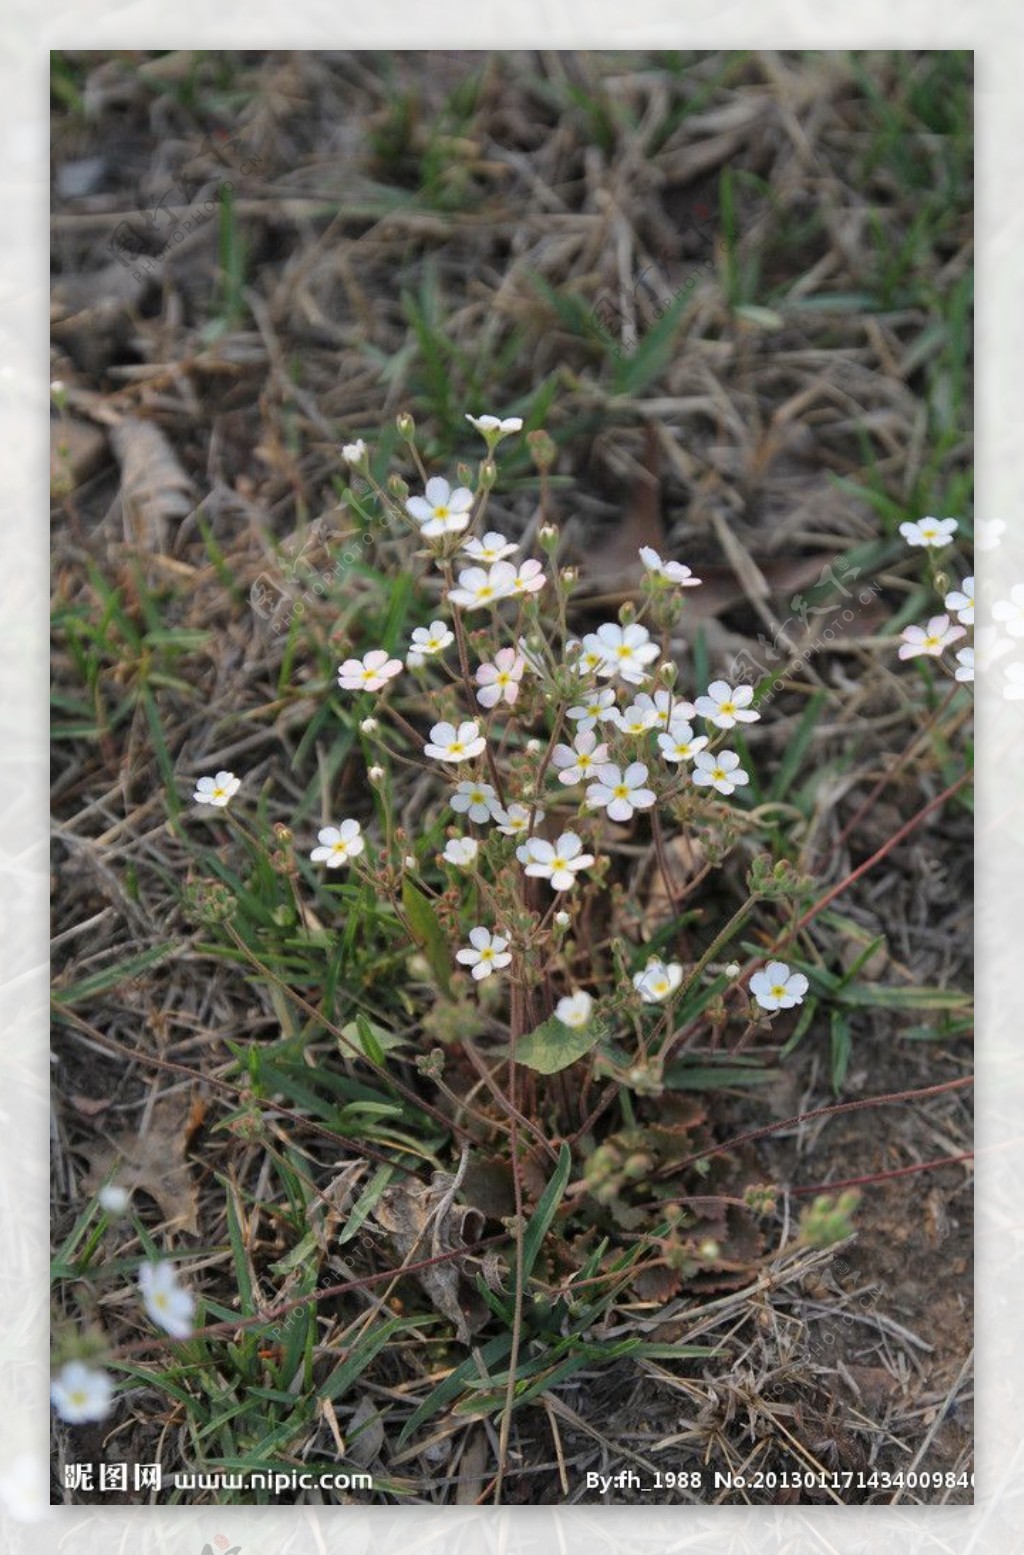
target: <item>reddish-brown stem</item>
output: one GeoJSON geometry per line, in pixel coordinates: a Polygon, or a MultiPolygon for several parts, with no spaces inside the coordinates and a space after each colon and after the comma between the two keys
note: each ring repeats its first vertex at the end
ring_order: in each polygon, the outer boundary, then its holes
{"type": "Polygon", "coordinates": [[[907,1101],[918,1100],[973,1085],[973,1077],[969,1076],[928,1087],[827,1105],[733,1136],[729,1140],[705,1148],[663,1170],[675,1174],[705,1157],[734,1149],[739,1145],[806,1122],[814,1118],[841,1114],[846,1112],[907,1101]]]}
{"type": "Polygon", "coordinates": [[[954,683],[945,699],[931,714],[919,730],[917,735],[904,750],[894,765],[884,772],[867,798],[833,842],[828,857],[833,857],[871,809],[884,789],[905,767],[916,751],[921,739],[938,721],[959,689],[959,685],[954,683]]]}
{"type": "Polygon", "coordinates": [[[878,1173],[832,1182],[790,1187],[789,1192],[794,1195],[807,1195],[813,1193],[828,1193],[847,1188],[875,1184],[952,1164],[956,1164],[974,1159],[974,1151],[969,1151],[878,1173]]]}
{"type": "Polygon", "coordinates": [[[838,896],[885,857],[894,847],[920,825],[929,814],[943,804],[970,780],[972,773],[967,771],[926,805],[893,834],[876,852],[831,889],[790,929],[782,937],[773,948],[775,952],[792,938],[838,896]]]}
{"type": "MultiPolygon", "coordinates": [[[[481,1240],[470,1248],[465,1247],[435,1255],[420,1261],[404,1264],[399,1269],[389,1269],[316,1290],[304,1296],[292,1299],[261,1314],[222,1321],[193,1330],[190,1339],[227,1334],[276,1322],[291,1312],[319,1301],[335,1297],[460,1258],[479,1247],[489,1246],[506,1240],[502,1233],[481,1240]]],[[[112,1360],[166,1346],[169,1339],[155,1336],[118,1347],[112,1354],[112,1360]]]]}

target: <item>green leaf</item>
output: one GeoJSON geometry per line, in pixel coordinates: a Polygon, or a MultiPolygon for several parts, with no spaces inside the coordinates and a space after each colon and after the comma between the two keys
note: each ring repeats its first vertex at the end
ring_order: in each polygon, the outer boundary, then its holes
{"type": "Polygon", "coordinates": [[[402,902],[412,936],[423,950],[432,971],[444,993],[450,993],[451,966],[446,938],[437,920],[433,906],[424,893],[406,875],[402,888],[402,902]]]}
{"type": "Polygon", "coordinates": [[[839,1095],[848,1069],[852,1048],[851,1034],[848,1019],[837,1009],[831,1016],[830,1045],[830,1059],[831,1081],[834,1094],[839,1095]]]}
{"type": "Polygon", "coordinates": [[[746,1066],[741,1064],[700,1066],[683,1064],[670,1065],[664,1072],[663,1082],[667,1089],[690,1090],[710,1090],[725,1086],[748,1086],[766,1083],[777,1075],[777,1070],[746,1066]]]}
{"type": "Polygon", "coordinates": [[[600,1029],[595,1027],[570,1028],[555,1016],[551,1016],[533,1031],[519,1040],[516,1046],[516,1061],[542,1074],[554,1074],[566,1068],[589,1051],[600,1038],[600,1029]]]}
{"type": "Polygon", "coordinates": [[[970,995],[963,991],[930,987],[903,987],[864,984],[842,987],[833,996],[841,1004],[857,1007],[870,1007],[909,1010],[949,1010],[970,1008],[972,1001],[970,995]]]}
{"type": "Polygon", "coordinates": [[[524,1284],[529,1276],[545,1235],[553,1219],[566,1187],[571,1169],[571,1152],[568,1144],[562,1142],[556,1169],[539,1202],[535,1213],[526,1229],[523,1239],[523,1270],[522,1277],[524,1284]]]}

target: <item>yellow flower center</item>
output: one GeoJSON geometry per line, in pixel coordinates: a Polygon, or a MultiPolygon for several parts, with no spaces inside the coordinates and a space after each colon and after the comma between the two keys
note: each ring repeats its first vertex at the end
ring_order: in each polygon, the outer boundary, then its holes
{"type": "Polygon", "coordinates": [[[786,989],[784,985],[776,984],[770,990],[772,997],[780,999],[786,995],[786,989]]]}
{"type": "Polygon", "coordinates": [[[719,780],[727,778],[727,774],[724,768],[718,766],[712,769],[712,774],[715,779],[719,780]]]}
{"type": "Polygon", "coordinates": [[[667,979],[661,979],[654,983],[652,991],[660,995],[666,994],[669,990],[669,983],[667,979]]]}
{"type": "Polygon", "coordinates": [[[458,742],[453,742],[449,747],[449,755],[462,755],[464,752],[464,747],[462,743],[458,742]]]}
{"type": "Polygon", "coordinates": [[[213,797],[217,798],[226,796],[227,790],[223,787],[219,786],[215,786],[211,793],[213,797]]]}
{"type": "Polygon", "coordinates": [[[440,506],[435,508],[434,513],[434,518],[443,521],[449,516],[449,509],[445,506],[440,506]]]}
{"type": "Polygon", "coordinates": [[[630,791],[628,785],[623,783],[616,786],[613,790],[613,794],[615,798],[628,798],[630,791]]]}
{"type": "Polygon", "coordinates": [[[477,599],[483,601],[492,597],[494,590],[492,586],[485,584],[478,590],[477,599]]]}
{"type": "Polygon", "coordinates": [[[731,715],[736,711],[736,704],[727,701],[720,704],[719,709],[720,713],[731,715]]]}
{"type": "Polygon", "coordinates": [[[619,659],[625,659],[632,656],[632,649],[629,645],[621,644],[616,649],[616,654],[619,659]]]}

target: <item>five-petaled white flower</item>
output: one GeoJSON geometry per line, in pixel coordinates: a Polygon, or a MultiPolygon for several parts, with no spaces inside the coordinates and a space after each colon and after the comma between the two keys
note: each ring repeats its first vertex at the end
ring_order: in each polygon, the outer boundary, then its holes
{"type": "Polygon", "coordinates": [[[928,516],[916,521],[905,521],[899,525],[899,532],[911,546],[937,547],[949,544],[958,527],[958,521],[953,518],[937,518],[928,516]]]}
{"type": "Polygon", "coordinates": [[[644,1003],[655,1003],[663,1001],[678,989],[682,981],[682,966],[678,963],[672,962],[667,964],[657,957],[651,957],[643,971],[634,975],[632,981],[644,1003]]]}
{"type": "Polygon", "coordinates": [[[1005,682],[1003,688],[1003,695],[1005,699],[1010,700],[1024,699],[1024,662],[1016,661],[1004,666],[1005,682]]]}
{"type": "Polygon", "coordinates": [[[441,722],[432,727],[430,741],[424,747],[424,754],[436,760],[451,763],[457,763],[474,758],[484,750],[486,742],[479,732],[479,727],[476,721],[462,721],[457,728],[448,722],[441,722]]]}
{"type": "Polygon", "coordinates": [[[954,679],[961,682],[974,682],[975,677],[974,660],[974,648],[966,647],[957,651],[956,658],[959,665],[954,672],[954,679]]]}
{"type": "Polygon", "coordinates": [[[352,443],[345,444],[342,449],[342,456],[346,462],[352,465],[359,463],[364,457],[366,453],[366,444],[361,438],[352,443]]]}
{"type": "Polygon", "coordinates": [[[520,564],[509,584],[509,594],[516,596],[537,592],[544,587],[546,581],[543,575],[543,564],[537,559],[528,559],[520,564]]]}
{"type": "Polygon", "coordinates": [[[473,979],[480,980],[511,963],[512,957],[506,948],[509,941],[498,934],[492,935],[486,927],[478,926],[471,929],[469,936],[471,948],[462,948],[456,952],[456,958],[460,963],[471,967],[473,979]]]}
{"type": "Polygon", "coordinates": [[[466,412],[466,419],[487,439],[488,443],[496,442],[502,437],[521,430],[523,423],[521,417],[512,417],[500,418],[493,415],[487,414],[476,417],[466,412]]]}
{"type": "Polygon", "coordinates": [[[411,636],[410,652],[422,657],[439,653],[454,641],[454,635],[443,620],[435,620],[430,623],[429,627],[418,627],[413,629],[411,636]]]}
{"type": "Polygon", "coordinates": [[[555,891],[570,889],[575,883],[576,872],[594,863],[594,856],[582,852],[583,844],[578,835],[572,832],[565,832],[553,844],[541,838],[531,837],[516,850],[517,858],[525,867],[525,873],[532,877],[548,879],[555,891]]]}
{"type": "Polygon", "coordinates": [[[146,1309],[151,1319],[175,1338],[184,1339],[190,1336],[193,1327],[192,1320],[195,1307],[195,1298],[191,1293],[178,1285],[174,1266],[167,1261],[141,1263],[139,1270],[139,1284],[146,1309]]]}
{"type": "Polygon", "coordinates": [[[130,1204],[130,1192],[122,1186],[111,1182],[104,1185],[100,1188],[97,1196],[100,1207],[108,1214],[118,1216],[124,1214],[130,1204]]]}
{"type": "Polygon", "coordinates": [[[104,1419],[110,1412],[113,1395],[113,1383],[106,1372],[81,1361],[68,1361],[51,1381],[50,1397],[61,1419],[73,1424],[104,1419]]]}
{"type": "Polygon", "coordinates": [[[501,532],[491,531],[484,534],[482,539],[475,537],[468,538],[462,547],[462,551],[476,561],[489,566],[513,554],[519,549],[518,545],[509,541],[501,532]]]}
{"type": "Polygon", "coordinates": [[[739,765],[740,757],[727,749],[714,754],[707,751],[700,751],[695,755],[692,781],[697,785],[711,785],[723,795],[730,795],[737,786],[747,785],[750,776],[739,765]]]}
{"type": "Polygon", "coordinates": [[[955,613],[959,621],[965,625],[973,625],[975,618],[975,602],[974,597],[975,581],[973,575],[964,579],[960,589],[947,593],[944,599],[946,610],[955,613]]]}
{"type": "Polygon", "coordinates": [[[633,622],[623,627],[617,623],[608,622],[600,625],[595,633],[587,635],[583,640],[584,649],[599,651],[603,657],[597,674],[605,678],[616,676],[633,684],[641,684],[648,679],[646,666],[659,655],[658,645],[650,640],[650,633],[643,625],[633,622]]]}
{"type": "Polygon", "coordinates": [[[925,627],[910,624],[900,633],[903,641],[898,651],[899,658],[903,660],[922,655],[937,657],[941,655],[945,648],[966,634],[962,626],[950,624],[949,615],[943,614],[931,618],[925,627]]]}
{"type": "Polygon", "coordinates": [[[574,994],[560,998],[556,1004],[555,1013],[557,1019],[572,1029],[583,1029],[590,1023],[593,1006],[593,999],[585,990],[578,990],[574,994]]]}
{"type": "Polygon", "coordinates": [[[328,868],[337,868],[348,864],[364,851],[365,843],[359,823],[353,819],[345,819],[339,827],[327,826],[318,831],[318,846],[311,851],[311,861],[315,863],[324,862],[328,868]]]}
{"type": "Polygon", "coordinates": [[[650,808],[656,801],[656,794],[645,786],[649,770],[643,762],[633,762],[622,772],[617,764],[603,765],[597,769],[598,781],[586,789],[585,804],[591,808],[605,808],[609,818],[622,823],[629,821],[635,810],[650,808]]]}
{"type": "Polygon", "coordinates": [[[566,717],[577,724],[580,731],[592,730],[598,722],[614,722],[618,716],[614,691],[610,689],[594,690],[581,705],[568,708],[566,717]]]}
{"type": "Polygon", "coordinates": [[[694,736],[693,729],[688,722],[673,723],[668,733],[658,735],[658,745],[662,755],[666,761],[676,763],[691,760],[709,744],[707,736],[694,736]]]}
{"type": "Polygon", "coordinates": [[[676,723],[684,723],[695,715],[696,710],[694,704],[675,696],[672,692],[666,689],[659,689],[652,694],[642,691],[635,696],[633,705],[650,710],[652,717],[652,726],[665,730],[671,730],[676,723]]]}
{"type": "Polygon", "coordinates": [[[994,621],[1003,623],[1007,632],[1014,637],[1024,636],[1024,584],[1018,583],[1011,588],[1009,599],[996,601],[991,608],[994,621]]]}
{"type": "Polygon", "coordinates": [[[632,704],[618,712],[614,721],[617,728],[622,732],[633,737],[641,736],[657,725],[657,712],[648,697],[648,705],[644,705],[638,697],[632,704]]]}
{"type": "Polygon", "coordinates": [[[717,680],[710,684],[707,694],[696,699],[694,707],[696,713],[719,728],[730,729],[738,722],[752,722],[760,719],[760,714],[750,706],[754,693],[752,685],[742,685],[732,688],[725,681],[717,680]]]}
{"type": "Polygon", "coordinates": [[[657,551],[650,547],[641,547],[639,551],[640,560],[647,570],[684,587],[697,586],[702,581],[693,575],[690,568],[679,562],[670,560],[663,561],[657,551]]]}
{"type": "Polygon", "coordinates": [[[459,533],[468,527],[474,494],[466,487],[459,487],[453,490],[444,478],[434,476],[426,482],[425,497],[415,496],[406,501],[406,510],[419,525],[423,537],[431,538],[449,533],[459,533]]]}
{"type": "Polygon", "coordinates": [[[442,855],[445,861],[459,868],[466,868],[472,866],[476,859],[480,844],[472,837],[456,837],[448,840],[442,855]]]}
{"type": "Polygon", "coordinates": [[[204,776],[199,778],[193,796],[194,802],[221,807],[225,807],[240,787],[241,780],[228,771],[221,770],[214,776],[204,776]]]}
{"type": "Polygon", "coordinates": [[[484,707],[491,708],[504,699],[510,706],[517,700],[520,688],[519,684],[526,667],[526,660],[512,648],[503,648],[496,653],[494,661],[481,664],[476,671],[476,680],[481,689],[477,693],[477,699],[484,707]]]}
{"type": "Polygon", "coordinates": [[[196,790],[192,795],[197,804],[217,804],[219,809],[224,809],[224,805],[235,796],[242,784],[242,778],[236,778],[235,773],[218,773],[215,778],[200,778],[196,783],[196,790]]]}
{"type": "Polygon", "coordinates": [[[552,754],[552,762],[558,771],[558,780],[563,784],[570,785],[580,782],[596,768],[608,760],[608,746],[604,742],[598,746],[594,732],[590,729],[583,729],[575,735],[572,746],[557,744],[552,754]]]}
{"type": "Polygon", "coordinates": [[[488,571],[478,567],[463,569],[459,575],[458,586],[449,590],[448,601],[465,609],[471,609],[492,606],[510,595],[516,575],[516,569],[508,562],[503,561],[493,564],[488,571]]]}
{"type": "Polygon", "coordinates": [[[383,650],[372,650],[364,655],[362,660],[352,658],[345,661],[338,669],[338,684],[341,689],[359,691],[376,691],[381,689],[388,681],[400,672],[403,666],[400,660],[391,657],[383,650]]]}
{"type": "Polygon", "coordinates": [[[981,518],[975,520],[974,531],[976,548],[980,551],[989,551],[996,548],[1001,542],[1001,538],[1006,528],[1006,521],[999,519],[987,519],[981,518]]]}
{"type": "Polygon", "coordinates": [[[589,646],[577,639],[568,639],[565,649],[565,662],[580,676],[595,675],[605,661],[605,655],[594,634],[589,634],[589,646]]]}
{"type": "Polygon", "coordinates": [[[464,781],[459,783],[450,801],[451,807],[456,813],[467,814],[470,820],[482,824],[502,813],[494,788],[485,782],[464,781]]]}
{"type": "Polygon", "coordinates": [[[529,831],[531,812],[528,807],[520,803],[513,803],[506,809],[496,807],[493,813],[498,824],[497,828],[500,833],[509,836],[520,836],[529,831]]]}
{"type": "Polygon", "coordinates": [[[767,1011],[792,1008],[801,1002],[809,987],[808,980],[802,973],[791,971],[787,964],[777,961],[771,961],[762,969],[754,973],[750,979],[749,988],[758,1005],[767,1011]]]}

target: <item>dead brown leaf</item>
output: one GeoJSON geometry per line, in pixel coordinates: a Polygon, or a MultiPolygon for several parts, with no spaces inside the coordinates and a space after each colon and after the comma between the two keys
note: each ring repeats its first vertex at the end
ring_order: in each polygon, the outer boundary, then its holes
{"type": "MultiPolygon", "coordinates": [[[[482,1217],[478,1210],[454,1204],[455,1176],[436,1171],[428,1185],[411,1178],[385,1190],[373,1211],[374,1218],[388,1234],[402,1262],[413,1262],[460,1249],[477,1240],[482,1231],[482,1217]]],[[[458,1295],[459,1272],[457,1259],[416,1271],[416,1277],[436,1308],[455,1325],[457,1338],[468,1346],[471,1342],[471,1330],[458,1295]]]]}
{"type": "Polygon", "coordinates": [[[177,1092],[155,1102],[145,1134],[141,1135],[133,1128],[114,1136],[106,1135],[83,1151],[91,1165],[83,1186],[91,1194],[96,1193],[113,1170],[118,1185],[132,1192],[140,1189],[154,1199],[165,1217],[166,1227],[193,1233],[198,1232],[198,1195],[186,1158],[189,1142],[203,1116],[185,1092],[177,1092]]]}
{"type": "Polygon", "coordinates": [[[122,482],[121,493],[126,541],[158,554],[168,549],[172,523],[192,511],[194,504],[192,483],[166,437],[155,424],[128,417],[111,432],[111,441],[121,467],[122,482]]]}

